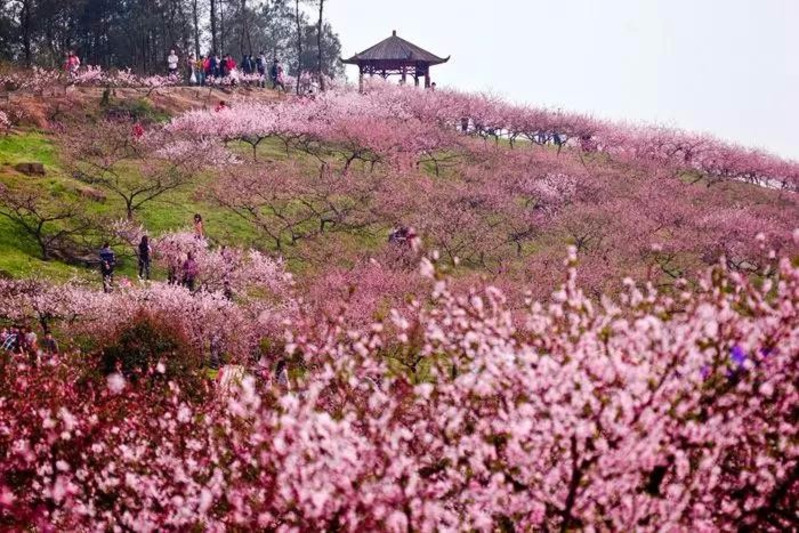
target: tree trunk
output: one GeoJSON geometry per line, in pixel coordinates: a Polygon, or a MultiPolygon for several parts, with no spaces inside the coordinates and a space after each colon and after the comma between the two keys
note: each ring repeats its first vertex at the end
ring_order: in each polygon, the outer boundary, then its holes
{"type": "Polygon", "coordinates": [[[249,18],[246,11],[246,0],[241,0],[240,13],[242,29],[241,41],[240,44],[242,59],[246,53],[252,54],[252,46],[250,33],[249,18]],[[245,42],[249,49],[249,51],[245,46],[245,42]]]}
{"type": "Polygon", "coordinates": [[[320,90],[325,91],[325,85],[323,67],[323,50],[322,46],[323,36],[323,14],[324,0],[319,0],[319,14],[317,34],[318,60],[318,66],[320,90]]]}
{"type": "Polygon", "coordinates": [[[194,36],[195,57],[199,58],[201,54],[200,41],[199,17],[198,0],[193,0],[192,9],[194,36]]]}
{"type": "Polygon", "coordinates": [[[212,42],[213,53],[220,54],[217,27],[216,23],[217,17],[216,0],[210,0],[210,23],[212,42]]]}
{"type": "Polygon", "coordinates": [[[301,20],[300,15],[299,0],[295,0],[295,12],[297,36],[297,68],[296,75],[297,79],[296,88],[296,93],[300,95],[300,81],[302,73],[302,41],[301,20]]]}
{"type": "Polygon", "coordinates": [[[33,0],[24,0],[22,3],[22,9],[20,15],[20,29],[22,34],[23,48],[25,64],[29,67],[32,63],[32,27],[31,4],[33,0]]]}
{"type": "MultiPolygon", "coordinates": [[[[224,7],[223,0],[217,0],[219,3],[219,44],[221,49],[224,50],[226,49],[226,42],[225,19],[225,11],[224,7]]],[[[222,52],[223,55],[227,52],[222,52]]]]}
{"type": "Polygon", "coordinates": [[[36,240],[39,245],[41,253],[41,259],[46,262],[50,261],[50,252],[48,244],[44,238],[41,234],[36,235],[36,240]]]}
{"type": "Polygon", "coordinates": [[[190,50],[192,46],[191,42],[192,40],[190,33],[186,31],[185,21],[189,19],[185,11],[185,4],[182,0],[176,3],[176,12],[179,23],[178,30],[179,28],[181,43],[183,48],[182,52],[186,58],[190,55],[189,49],[190,50]]]}

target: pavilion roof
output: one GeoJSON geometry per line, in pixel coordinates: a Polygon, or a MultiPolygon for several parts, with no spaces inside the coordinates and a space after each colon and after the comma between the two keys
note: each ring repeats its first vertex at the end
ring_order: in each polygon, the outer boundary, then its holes
{"type": "Polygon", "coordinates": [[[392,35],[388,38],[360,53],[348,59],[341,61],[346,64],[377,63],[405,63],[409,64],[424,63],[431,65],[446,63],[449,59],[439,57],[397,36],[395,30],[392,35]]]}

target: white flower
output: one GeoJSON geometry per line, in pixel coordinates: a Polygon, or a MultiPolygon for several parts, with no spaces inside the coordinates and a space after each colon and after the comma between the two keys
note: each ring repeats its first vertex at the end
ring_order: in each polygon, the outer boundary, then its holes
{"type": "Polygon", "coordinates": [[[429,259],[423,258],[420,264],[420,273],[422,277],[433,279],[435,273],[435,269],[433,265],[429,259]]]}
{"type": "Polygon", "coordinates": [[[124,377],[118,373],[112,373],[107,378],[107,385],[109,389],[113,394],[117,394],[121,392],[124,388],[126,383],[124,377]]]}

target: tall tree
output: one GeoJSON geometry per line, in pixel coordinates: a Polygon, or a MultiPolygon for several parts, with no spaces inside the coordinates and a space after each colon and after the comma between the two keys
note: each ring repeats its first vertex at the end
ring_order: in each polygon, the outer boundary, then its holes
{"type": "Polygon", "coordinates": [[[299,3],[299,0],[295,0],[295,14],[297,38],[297,67],[296,76],[297,78],[296,91],[298,95],[300,92],[300,83],[299,83],[302,73],[302,43],[303,37],[301,23],[301,15],[299,3]]]}
{"type": "Polygon", "coordinates": [[[337,60],[340,43],[327,22],[322,21],[320,33],[315,13],[312,21],[300,4],[325,9],[316,0],[5,0],[0,0],[0,59],[49,67],[61,66],[65,51],[75,50],[84,64],[96,64],[108,68],[131,68],[139,72],[161,72],[165,70],[165,58],[170,48],[175,48],[183,58],[191,51],[199,55],[207,45],[219,53],[233,51],[245,53],[264,52],[287,62],[291,76],[297,76],[301,72],[335,74],[341,72],[337,60]],[[322,52],[321,67],[319,55],[320,35],[322,52]]]}
{"type": "Polygon", "coordinates": [[[21,0],[20,11],[20,30],[22,41],[25,64],[29,66],[32,62],[32,43],[33,29],[32,27],[34,18],[32,14],[33,8],[33,0],[21,0]]]}
{"type": "Polygon", "coordinates": [[[200,38],[199,13],[198,0],[192,0],[192,14],[194,34],[194,43],[195,55],[198,59],[201,55],[200,38]]]}
{"type": "Polygon", "coordinates": [[[241,25],[241,32],[240,47],[241,55],[243,56],[247,53],[253,54],[251,34],[250,33],[250,18],[247,7],[247,0],[241,0],[239,12],[239,17],[241,25]]]}
{"type": "Polygon", "coordinates": [[[322,44],[323,38],[323,18],[324,0],[318,0],[319,4],[319,14],[317,28],[317,38],[318,60],[318,72],[320,88],[321,92],[325,90],[325,84],[323,68],[323,48],[322,44]]]}
{"type": "Polygon", "coordinates": [[[214,53],[219,53],[219,46],[217,26],[217,0],[210,0],[210,26],[212,42],[212,48],[214,53]]]}

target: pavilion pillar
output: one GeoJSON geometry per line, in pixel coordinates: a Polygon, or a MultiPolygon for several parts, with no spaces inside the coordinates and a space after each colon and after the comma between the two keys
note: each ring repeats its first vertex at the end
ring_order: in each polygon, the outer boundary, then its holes
{"type": "Polygon", "coordinates": [[[415,87],[419,87],[420,83],[418,74],[414,74],[415,87]]]}
{"type": "Polygon", "coordinates": [[[407,70],[405,66],[403,66],[401,72],[401,81],[402,85],[405,85],[406,83],[406,76],[407,78],[406,70],[407,70]]]}
{"type": "Polygon", "coordinates": [[[364,70],[363,65],[359,65],[359,92],[363,93],[364,74],[364,70]]]}

